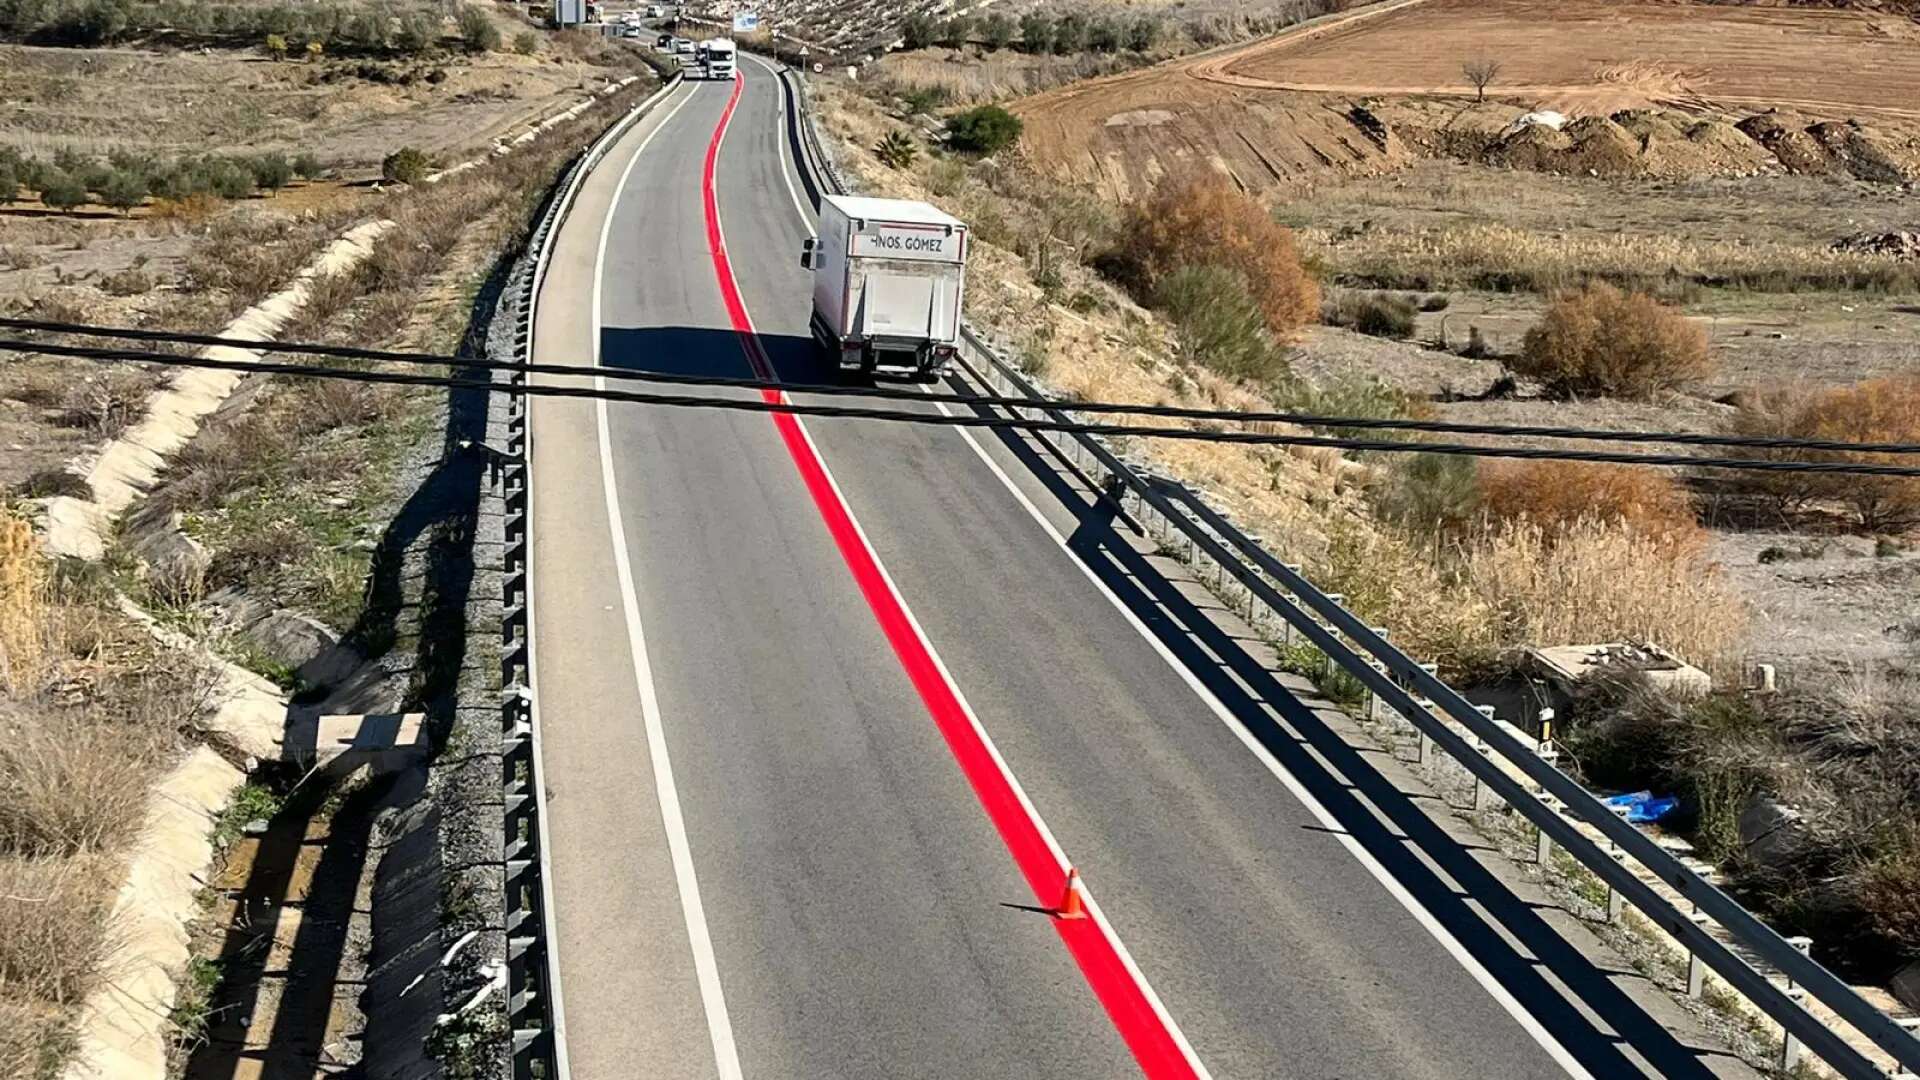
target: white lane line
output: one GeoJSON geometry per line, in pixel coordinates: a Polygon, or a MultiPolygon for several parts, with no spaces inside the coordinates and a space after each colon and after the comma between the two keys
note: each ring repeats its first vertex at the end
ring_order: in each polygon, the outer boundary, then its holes
{"type": "MultiPolygon", "coordinates": [[[[649,660],[614,472],[606,398],[596,398],[596,416],[603,490],[636,687],[639,695],[654,781],[718,1074],[721,1080],[739,1080],[742,1072],[703,906],[663,728],[657,692],[649,660]]],[[[600,296],[607,239],[632,169],[651,142],[694,95],[690,91],[647,136],[624,169],[602,228],[593,284],[593,361],[597,368],[600,360],[600,296]]],[[[596,391],[606,391],[606,378],[596,375],[596,391]]]]}
{"type": "Polygon", "coordinates": [[[601,358],[601,289],[605,261],[611,229],[632,172],[652,141],[694,97],[695,92],[690,84],[682,83],[686,93],[646,136],[622,169],[612,200],[602,224],[596,253],[591,302],[592,362],[594,367],[599,367],[601,358]]]}
{"type": "MultiPolygon", "coordinates": [[[[1241,742],[1454,959],[1507,1011],[1547,1054],[1573,1078],[1592,1080],[1592,1074],[1425,908],[1269,750],[1068,545],[1066,539],[966,428],[954,430],[1091,584],[1241,742]]],[[[942,415],[955,415],[945,403],[935,403],[942,415]]]]}
{"type": "MultiPolygon", "coordinates": [[[[808,236],[813,237],[817,235],[812,224],[813,216],[800,197],[793,180],[793,169],[789,168],[788,154],[782,152],[777,155],[778,167],[801,224],[808,236]]],[[[781,126],[783,134],[787,133],[789,89],[774,67],[759,57],[747,54],[757,64],[767,70],[779,88],[781,107],[781,126]]]]}

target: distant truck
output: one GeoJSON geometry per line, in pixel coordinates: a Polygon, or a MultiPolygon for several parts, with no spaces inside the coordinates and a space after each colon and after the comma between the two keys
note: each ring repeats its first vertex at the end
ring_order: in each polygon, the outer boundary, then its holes
{"type": "Polygon", "coordinates": [[[815,272],[811,331],[826,361],[841,372],[900,375],[930,382],[946,372],[959,345],[968,233],[966,224],[924,202],[827,194],[821,202],[818,237],[805,242],[800,265],[815,272]]]}
{"type": "Polygon", "coordinates": [[[718,80],[732,80],[736,78],[736,45],[731,39],[718,38],[701,41],[696,48],[694,64],[687,74],[695,77],[718,80]]]}

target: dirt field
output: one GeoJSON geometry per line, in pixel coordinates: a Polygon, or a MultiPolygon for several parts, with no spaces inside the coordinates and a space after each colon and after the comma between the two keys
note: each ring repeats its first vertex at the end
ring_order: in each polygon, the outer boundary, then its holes
{"type": "Polygon", "coordinates": [[[1474,88],[1461,76],[1461,62],[1485,56],[1503,65],[1488,93],[1517,104],[1589,116],[1655,106],[1734,110],[1780,107],[1821,114],[1920,117],[1920,25],[1907,18],[1863,12],[1593,0],[1424,0],[1369,18],[1351,19],[1318,34],[1297,35],[1195,65],[1194,75],[1249,88],[1286,88],[1377,95],[1471,95],[1474,88]]]}
{"type": "Polygon", "coordinates": [[[1364,175],[1391,170],[1418,156],[1456,156],[1542,171],[1615,176],[1749,175],[1764,172],[1830,172],[1886,182],[1910,182],[1920,176],[1920,23],[1896,15],[1792,8],[1602,0],[1399,0],[1323,19],[1253,45],[1226,49],[1029,97],[1014,108],[1028,123],[1026,151],[1040,168],[1061,178],[1096,185],[1111,197],[1130,198],[1166,172],[1201,163],[1226,170],[1248,189],[1288,189],[1335,174],[1364,175]],[[1542,106],[1585,117],[1563,133],[1542,128],[1503,138],[1502,129],[1524,111],[1542,106]],[[1482,105],[1459,71],[1463,61],[1484,56],[1504,65],[1482,105]],[[1620,124],[1606,117],[1625,108],[1639,110],[1620,124]]]}
{"type": "Polygon", "coordinates": [[[501,51],[474,58],[454,56],[375,64],[335,59],[316,63],[276,62],[252,53],[52,48],[0,45],[0,98],[21,105],[0,112],[0,143],[37,155],[66,147],[97,154],[126,149],[158,153],[304,151],[348,167],[377,163],[403,143],[452,159],[572,103],[613,75],[631,74],[583,61],[556,48],[531,57],[501,51]]]}

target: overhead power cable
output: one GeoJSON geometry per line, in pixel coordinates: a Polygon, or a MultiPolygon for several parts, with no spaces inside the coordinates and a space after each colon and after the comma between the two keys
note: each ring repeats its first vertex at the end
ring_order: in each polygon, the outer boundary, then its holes
{"type": "MultiPolygon", "coordinates": [[[[1309,446],[1346,450],[1539,460],[1565,460],[1766,472],[1829,473],[1920,478],[1920,467],[1857,462],[1754,460],[1598,451],[1373,440],[1263,432],[1225,432],[1194,428],[1140,427],[995,415],[930,413],[795,402],[789,398],[771,401],[761,397],[711,397],[534,384],[503,386],[487,379],[185,356],[154,352],[0,339],[0,351],[29,351],[109,362],[126,362],[371,383],[435,387],[562,398],[593,399],[625,403],[897,422],[935,426],[965,427],[1275,446],[1309,446]]],[[[1021,399],[1023,407],[1038,407],[1034,401],[1021,399]]]]}
{"type": "Polygon", "coordinates": [[[456,366],[482,370],[519,370],[533,374],[573,377],[596,376],[614,380],[700,387],[782,390],[787,393],[1009,408],[1052,408],[1097,415],[1131,415],[1232,424],[1283,423],[1323,429],[1373,430],[1630,443],[1644,443],[1826,452],[1920,455],[1920,444],[1855,442],[1778,436],[1752,436],[1634,430],[1630,431],[1367,417],[1347,417],[1284,411],[1242,411],[1124,403],[1088,402],[827,384],[798,384],[752,378],[665,373],[614,367],[532,363],[298,342],[278,342],[213,335],[0,317],[0,328],[163,343],[226,347],[291,354],[417,365],[456,366]]]}

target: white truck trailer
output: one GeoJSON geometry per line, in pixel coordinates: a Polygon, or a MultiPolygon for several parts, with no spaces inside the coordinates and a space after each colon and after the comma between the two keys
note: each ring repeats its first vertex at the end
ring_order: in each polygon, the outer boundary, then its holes
{"type": "Polygon", "coordinates": [[[700,42],[696,49],[694,66],[687,72],[687,76],[713,80],[732,80],[736,78],[736,65],[737,49],[732,39],[716,38],[700,42]]]}
{"type": "Polygon", "coordinates": [[[968,226],[926,202],[828,195],[821,202],[818,238],[806,241],[800,264],[814,272],[812,333],[827,362],[841,371],[903,375],[931,382],[946,371],[959,345],[968,226]]]}

